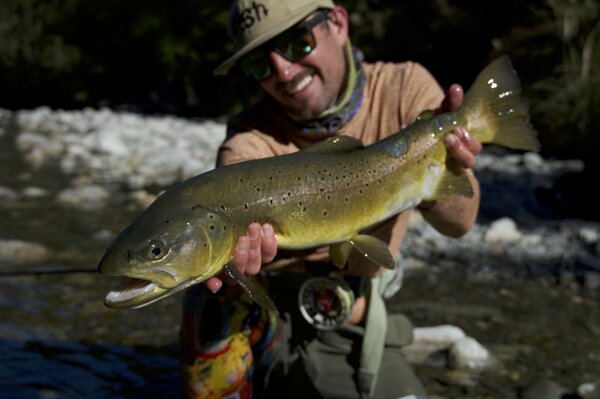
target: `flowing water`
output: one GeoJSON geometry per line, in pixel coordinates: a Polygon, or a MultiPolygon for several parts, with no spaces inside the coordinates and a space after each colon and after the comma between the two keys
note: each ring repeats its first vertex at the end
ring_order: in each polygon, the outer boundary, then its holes
{"type": "Polygon", "coordinates": [[[0,258],[0,398],[158,398],[181,397],[178,371],[177,346],[180,295],[166,299],[151,307],[133,311],[110,310],[103,305],[103,296],[117,281],[100,277],[95,270],[97,263],[114,234],[124,227],[135,212],[126,208],[124,199],[116,195],[109,206],[99,211],[84,211],[67,209],[55,203],[54,196],[65,184],[64,178],[52,169],[32,171],[23,163],[11,142],[11,135],[0,139],[0,186],[22,193],[33,186],[45,190],[46,195],[0,199],[0,240],[7,242],[22,242],[42,244],[45,251],[36,251],[37,247],[25,248],[30,251],[14,259],[0,258]]]}
{"type": "MultiPolygon", "coordinates": [[[[10,132],[0,139],[0,186],[11,189],[20,194],[17,198],[3,197],[0,201],[0,239],[5,242],[17,240],[44,245],[39,254],[34,246],[16,258],[0,258],[0,398],[176,398],[182,395],[179,381],[177,343],[180,315],[181,293],[140,310],[114,310],[105,308],[102,301],[107,291],[118,282],[95,273],[96,265],[110,241],[139,210],[130,208],[124,194],[114,193],[107,208],[85,211],[65,208],[54,201],[55,194],[67,184],[64,177],[51,167],[32,171],[15,150],[10,132]]],[[[418,366],[417,370],[431,392],[447,397],[463,397],[512,398],[537,378],[551,378],[571,388],[600,377],[600,345],[596,342],[600,332],[600,310],[597,292],[581,292],[570,284],[557,284],[547,279],[503,279],[481,280],[460,269],[450,273],[433,270],[409,276],[399,297],[391,305],[407,313],[418,326],[450,323],[459,326],[504,359],[504,368],[479,376],[457,377],[445,368],[429,364],[418,366]]]]}

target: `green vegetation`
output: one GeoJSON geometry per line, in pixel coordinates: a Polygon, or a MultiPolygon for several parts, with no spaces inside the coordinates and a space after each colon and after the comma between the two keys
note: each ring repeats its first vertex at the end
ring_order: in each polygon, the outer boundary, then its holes
{"type": "MultiPolygon", "coordinates": [[[[233,113],[258,95],[253,84],[237,74],[222,78],[212,76],[212,71],[232,50],[226,35],[228,0],[211,1],[111,0],[3,0],[0,5],[0,107],[15,109],[47,105],[53,107],[72,108],[105,106],[142,112],[157,112],[213,117],[233,113]]],[[[550,155],[589,157],[598,148],[600,100],[600,0],[534,0],[527,2],[514,0],[479,2],[468,0],[434,0],[415,2],[399,2],[395,0],[341,0],[340,4],[351,10],[351,36],[354,44],[363,49],[367,60],[382,59],[393,61],[413,59],[426,65],[445,87],[454,81],[467,86],[483,66],[503,52],[510,55],[531,101],[534,125],[539,129],[545,152],[550,155]]]]}

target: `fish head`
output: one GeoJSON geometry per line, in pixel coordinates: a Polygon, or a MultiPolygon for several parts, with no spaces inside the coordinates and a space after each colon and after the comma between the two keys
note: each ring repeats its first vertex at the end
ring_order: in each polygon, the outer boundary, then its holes
{"type": "Polygon", "coordinates": [[[98,269],[102,275],[123,277],[122,283],[106,295],[105,304],[109,307],[141,307],[156,301],[194,284],[204,281],[220,272],[223,267],[231,257],[234,245],[234,237],[227,219],[224,215],[200,205],[184,208],[177,206],[158,206],[151,206],[118,235],[101,260],[98,269]]]}

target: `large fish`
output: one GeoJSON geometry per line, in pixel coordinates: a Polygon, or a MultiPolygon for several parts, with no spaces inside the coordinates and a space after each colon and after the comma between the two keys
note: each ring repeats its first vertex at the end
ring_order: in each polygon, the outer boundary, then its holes
{"type": "Polygon", "coordinates": [[[230,273],[264,308],[275,309],[273,303],[239,272],[232,262],[232,253],[238,237],[244,235],[250,222],[270,223],[274,228],[279,249],[301,249],[329,244],[331,260],[338,266],[344,266],[351,248],[355,248],[369,259],[383,267],[394,268],[394,262],[386,243],[360,232],[366,228],[393,216],[426,200],[435,200],[455,195],[472,196],[472,188],[464,172],[448,154],[443,138],[456,126],[462,126],[483,143],[492,143],[513,149],[536,151],[539,147],[535,131],[528,122],[528,106],[522,97],[520,84],[508,57],[504,56],[487,66],[479,75],[457,111],[421,118],[409,127],[381,141],[366,147],[354,139],[344,136],[336,136],[290,155],[250,161],[215,169],[178,184],[163,194],[118,235],[100,262],[99,271],[104,275],[125,277],[122,284],[107,294],[105,304],[111,307],[140,307],[223,272],[230,273]]]}

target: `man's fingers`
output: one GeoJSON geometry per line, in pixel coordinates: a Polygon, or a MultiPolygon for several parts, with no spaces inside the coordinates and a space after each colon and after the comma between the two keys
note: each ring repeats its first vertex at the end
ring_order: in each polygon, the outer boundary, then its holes
{"type": "Polygon", "coordinates": [[[469,135],[467,131],[461,128],[456,128],[449,134],[444,139],[446,147],[450,153],[463,168],[472,168],[474,165],[476,160],[476,156],[481,150],[481,143],[476,139],[469,135]]]}
{"type": "Polygon", "coordinates": [[[222,287],[223,283],[221,279],[217,277],[211,277],[204,283],[208,289],[215,293],[222,287]]]}
{"type": "Polygon", "coordinates": [[[244,272],[253,275],[258,273],[262,264],[261,244],[262,240],[262,227],[257,223],[252,223],[248,228],[249,246],[248,248],[247,261],[244,272]]]}
{"type": "Polygon", "coordinates": [[[466,149],[475,155],[477,155],[481,152],[482,148],[482,143],[478,140],[473,137],[467,130],[461,127],[453,129],[452,133],[457,136],[457,137],[462,143],[466,149]]]}
{"type": "Polygon", "coordinates": [[[262,263],[268,263],[272,262],[276,255],[277,251],[277,246],[276,237],[273,228],[270,224],[264,224],[262,227],[262,240],[261,244],[262,256],[262,263]]]}
{"type": "Polygon", "coordinates": [[[453,111],[459,108],[462,103],[464,96],[464,92],[462,86],[453,83],[447,91],[446,95],[442,103],[438,109],[438,113],[441,113],[453,111]]]}
{"type": "Polygon", "coordinates": [[[238,240],[235,248],[233,253],[233,257],[235,264],[242,273],[245,272],[248,261],[248,258],[250,250],[250,238],[247,236],[241,236],[238,240]]]}

